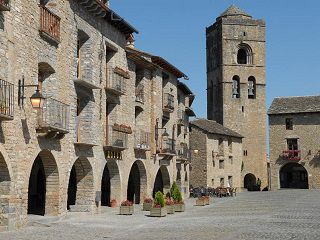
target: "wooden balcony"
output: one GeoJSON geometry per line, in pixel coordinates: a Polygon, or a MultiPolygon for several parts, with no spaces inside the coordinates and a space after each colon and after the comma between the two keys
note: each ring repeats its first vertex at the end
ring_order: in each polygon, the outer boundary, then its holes
{"type": "Polygon", "coordinates": [[[40,32],[42,35],[50,40],[54,41],[56,43],[60,43],[60,17],[59,17],[53,13],[48,9],[44,6],[40,5],[40,32]]]}
{"type": "Polygon", "coordinates": [[[166,112],[170,112],[170,113],[174,111],[174,96],[172,94],[168,93],[164,93],[163,98],[163,111],[166,112]]]}
{"type": "Polygon", "coordinates": [[[128,78],[128,76],[124,76],[126,75],[120,71],[116,69],[109,69],[108,71],[107,84],[105,90],[106,88],[106,92],[108,92],[112,94],[117,96],[124,95],[126,91],[126,78],[128,78]]]}
{"type": "Polygon", "coordinates": [[[128,134],[129,132],[124,129],[122,131],[122,128],[114,125],[110,125],[107,127],[106,138],[106,142],[104,146],[104,149],[107,150],[122,151],[128,148],[128,134]]]}
{"type": "Polygon", "coordinates": [[[134,137],[135,137],[134,148],[136,150],[146,151],[150,151],[150,144],[151,134],[142,130],[137,130],[136,132],[135,130],[134,137]]]}
{"type": "Polygon", "coordinates": [[[69,105],[66,104],[52,98],[46,98],[45,102],[42,110],[38,112],[38,125],[37,132],[43,134],[47,137],[52,137],[62,138],[65,134],[69,132],[69,105]]]}
{"type": "Polygon", "coordinates": [[[10,1],[8,0],[0,0],[0,11],[10,11],[10,1]]]}
{"type": "Polygon", "coordinates": [[[300,161],[301,159],[301,151],[299,150],[284,150],[280,156],[284,159],[290,161],[300,161]]]}
{"type": "Polygon", "coordinates": [[[0,80],[0,121],[4,121],[13,120],[14,116],[14,85],[6,81],[2,80],[0,80]]]}

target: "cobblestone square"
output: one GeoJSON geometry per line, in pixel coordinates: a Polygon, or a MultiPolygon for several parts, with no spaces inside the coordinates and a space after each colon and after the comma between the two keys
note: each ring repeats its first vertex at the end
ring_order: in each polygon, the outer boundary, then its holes
{"type": "Polygon", "coordinates": [[[104,208],[100,214],[92,215],[84,213],[68,213],[66,217],[62,219],[32,217],[33,223],[21,230],[1,233],[0,239],[7,240],[32,239],[55,239],[77,240],[100,239],[257,239],[320,239],[320,192],[315,190],[283,190],[272,192],[243,192],[232,198],[214,198],[209,206],[201,207],[194,206],[196,199],[187,199],[186,204],[186,213],[176,213],[163,218],[152,218],[147,216],[148,212],[141,211],[140,205],[135,205],[135,214],[131,216],[118,216],[118,209],[104,208]]]}

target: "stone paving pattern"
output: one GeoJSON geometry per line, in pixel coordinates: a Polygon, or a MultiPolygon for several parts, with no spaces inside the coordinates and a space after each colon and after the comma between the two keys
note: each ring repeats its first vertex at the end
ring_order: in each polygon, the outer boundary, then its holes
{"type": "Polygon", "coordinates": [[[92,239],[256,239],[320,239],[320,192],[315,190],[284,190],[274,192],[243,192],[232,198],[214,198],[211,205],[203,207],[193,206],[195,199],[187,199],[186,212],[170,215],[164,218],[153,218],[147,217],[148,213],[140,211],[140,206],[135,205],[136,213],[132,216],[123,216],[117,215],[118,209],[105,208],[100,215],[90,215],[83,213],[70,213],[63,219],[52,223],[44,217],[23,230],[0,233],[0,239],[12,240],[33,239],[36,235],[38,240],[65,239],[71,240],[92,239]]]}

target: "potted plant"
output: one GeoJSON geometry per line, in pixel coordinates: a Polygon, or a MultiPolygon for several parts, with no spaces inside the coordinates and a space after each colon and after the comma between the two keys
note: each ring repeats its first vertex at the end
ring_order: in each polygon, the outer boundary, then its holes
{"type": "Polygon", "coordinates": [[[174,206],[175,212],[184,212],[185,210],[185,205],[183,201],[181,193],[178,187],[176,186],[173,190],[172,197],[175,204],[174,206]]]}
{"type": "Polygon", "coordinates": [[[134,209],[133,202],[129,201],[130,200],[126,200],[122,202],[121,201],[120,211],[120,215],[132,215],[134,213],[134,209]]]}
{"type": "Polygon", "coordinates": [[[117,203],[116,199],[112,199],[110,202],[110,207],[115,208],[117,205],[117,203]]]}
{"type": "Polygon", "coordinates": [[[154,204],[150,211],[150,216],[155,217],[163,217],[167,215],[167,211],[165,207],[165,203],[163,195],[163,193],[159,191],[155,194],[155,199],[154,204]]]}
{"type": "Polygon", "coordinates": [[[166,206],[167,214],[174,214],[175,210],[174,209],[174,201],[169,198],[166,198],[165,204],[166,206]]]}
{"type": "Polygon", "coordinates": [[[150,211],[152,207],[153,203],[154,202],[152,198],[145,198],[143,204],[143,211],[150,211]]]}
{"type": "Polygon", "coordinates": [[[196,206],[205,206],[206,205],[206,201],[205,196],[201,196],[197,198],[196,202],[196,206]]]}

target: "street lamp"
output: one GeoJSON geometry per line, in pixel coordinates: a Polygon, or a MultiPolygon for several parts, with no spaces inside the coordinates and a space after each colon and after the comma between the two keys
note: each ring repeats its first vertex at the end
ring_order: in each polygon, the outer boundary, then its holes
{"type": "Polygon", "coordinates": [[[45,102],[45,97],[41,94],[39,89],[39,85],[25,85],[24,82],[24,75],[21,82],[21,80],[19,80],[18,85],[18,104],[19,106],[23,106],[24,104],[24,100],[26,97],[24,96],[24,92],[26,87],[35,87],[37,88],[34,94],[30,97],[30,101],[33,108],[34,109],[38,110],[43,108],[44,100],[45,102]]]}

